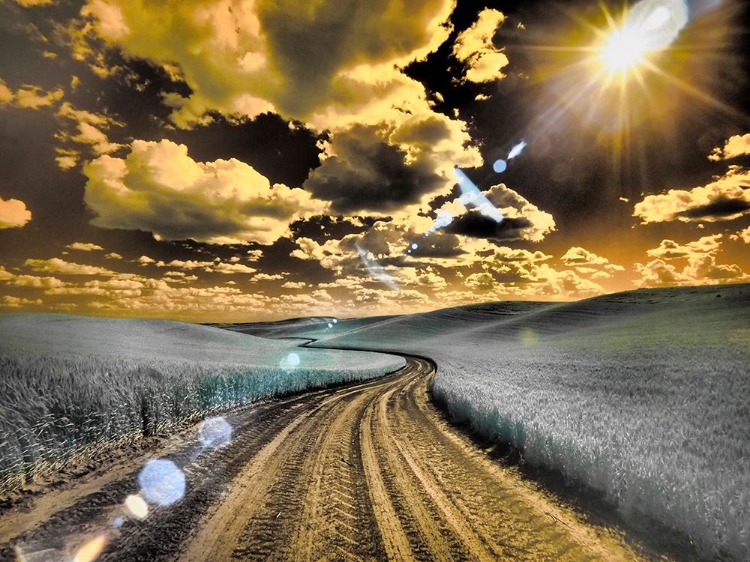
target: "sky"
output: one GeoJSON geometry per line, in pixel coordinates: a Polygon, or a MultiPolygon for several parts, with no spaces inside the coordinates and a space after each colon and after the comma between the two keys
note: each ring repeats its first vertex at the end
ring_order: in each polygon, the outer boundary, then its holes
{"type": "Polygon", "coordinates": [[[499,300],[563,301],[646,287],[750,282],[750,106],[748,8],[737,0],[551,1],[335,0],[0,0],[0,313],[44,312],[133,317],[159,317],[201,322],[247,322],[316,315],[349,317],[420,312],[444,307],[499,300]]]}

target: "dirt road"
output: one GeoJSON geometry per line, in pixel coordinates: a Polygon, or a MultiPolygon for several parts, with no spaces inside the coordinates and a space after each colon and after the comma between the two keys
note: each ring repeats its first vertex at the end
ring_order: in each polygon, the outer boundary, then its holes
{"type": "Polygon", "coordinates": [[[491,459],[445,421],[429,400],[427,386],[433,371],[428,361],[409,357],[407,367],[399,373],[367,383],[307,393],[245,408],[225,417],[234,429],[232,443],[217,450],[201,449],[193,431],[173,440],[159,456],[172,460],[186,477],[185,497],[167,507],[151,507],[142,521],[128,513],[122,504],[128,494],[138,494],[137,475],[147,458],[136,458],[82,478],[78,483],[42,494],[26,512],[6,512],[0,518],[0,560],[50,560],[86,560],[79,549],[88,547],[98,560],[179,560],[196,561],[249,560],[635,560],[638,556],[616,537],[596,531],[491,459]]]}

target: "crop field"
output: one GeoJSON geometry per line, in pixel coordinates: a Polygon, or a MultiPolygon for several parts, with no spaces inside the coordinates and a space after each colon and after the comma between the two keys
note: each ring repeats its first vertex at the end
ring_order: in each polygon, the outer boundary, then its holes
{"type": "Polygon", "coordinates": [[[400,318],[365,330],[356,325],[348,335],[346,321],[338,325],[339,334],[322,345],[405,351],[424,355],[436,360],[439,369],[432,386],[433,397],[445,403],[451,414],[487,437],[510,443],[520,450],[525,462],[561,471],[567,478],[601,490],[625,512],[643,512],[688,535],[707,558],[721,553],[742,561],[750,558],[750,316],[750,285],[634,291],[560,305],[550,305],[507,303],[459,308],[400,318]]]}
{"type": "Polygon", "coordinates": [[[0,492],[11,490],[37,474],[88,456],[92,448],[119,446],[144,436],[167,433],[174,426],[266,397],[347,381],[367,379],[396,370],[405,364],[402,357],[379,354],[297,348],[293,342],[269,340],[204,326],[176,322],[93,318],[57,315],[12,315],[0,317],[0,433],[0,492]]]}

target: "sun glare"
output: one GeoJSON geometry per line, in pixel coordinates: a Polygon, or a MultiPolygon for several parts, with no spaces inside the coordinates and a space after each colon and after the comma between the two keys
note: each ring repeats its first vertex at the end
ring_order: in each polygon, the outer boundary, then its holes
{"type": "Polygon", "coordinates": [[[605,69],[612,74],[619,73],[625,73],[643,61],[647,52],[643,38],[643,34],[638,30],[624,28],[615,31],[610,34],[607,41],[601,50],[600,57],[605,69]]]}
{"type": "Polygon", "coordinates": [[[620,26],[611,30],[600,49],[599,57],[605,69],[610,75],[627,73],[645,61],[647,55],[651,52],[667,48],[675,39],[688,20],[687,6],[683,0],[640,0],[624,17],[620,26]]]}

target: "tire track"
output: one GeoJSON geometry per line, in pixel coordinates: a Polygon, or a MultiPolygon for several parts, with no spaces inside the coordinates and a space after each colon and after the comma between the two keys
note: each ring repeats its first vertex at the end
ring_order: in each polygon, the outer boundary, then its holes
{"type": "MultiPolygon", "coordinates": [[[[111,521],[126,494],[132,493],[135,465],[115,479],[109,476],[103,489],[92,493],[92,482],[82,485],[79,497],[67,490],[66,501],[49,520],[22,532],[14,541],[47,547],[55,536],[88,536],[110,526],[110,541],[99,560],[146,560],[161,561],[290,560],[299,561],[336,560],[639,560],[635,552],[615,537],[600,536],[577,517],[481,453],[467,438],[449,426],[429,400],[427,386],[434,369],[425,359],[408,358],[407,367],[398,373],[372,381],[290,397],[237,412],[229,416],[236,438],[227,447],[198,456],[187,444],[169,454],[185,471],[189,491],[184,498],[169,508],[154,509],[144,522],[130,522],[112,533],[111,521]]],[[[0,561],[13,552],[0,546],[0,561]]],[[[69,555],[84,538],[67,545],[69,555]]]]}

